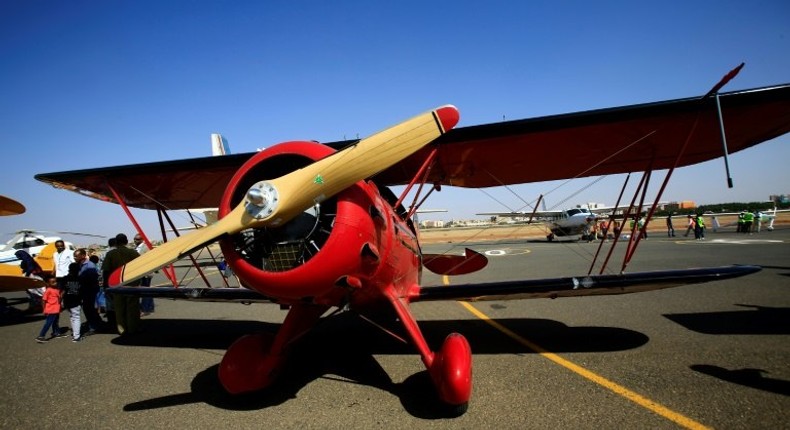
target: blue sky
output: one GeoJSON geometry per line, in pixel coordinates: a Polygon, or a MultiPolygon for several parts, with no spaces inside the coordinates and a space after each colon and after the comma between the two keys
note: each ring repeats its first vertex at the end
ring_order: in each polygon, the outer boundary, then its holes
{"type": "MultiPolygon", "coordinates": [[[[134,231],[119,206],[102,203],[50,187],[32,179],[38,173],[195,157],[209,155],[209,133],[222,132],[235,152],[246,152],[287,140],[310,139],[325,141],[364,136],[438,105],[452,103],[460,109],[462,126],[701,95],[742,60],[746,66],[724,91],[790,83],[790,3],[783,1],[749,2],[662,2],[658,4],[599,2],[480,2],[452,1],[414,2],[92,1],[25,1],[0,3],[0,129],[3,133],[4,173],[0,193],[24,202],[29,211],[21,216],[0,218],[0,234],[28,228],[109,234],[134,231]]],[[[735,189],[727,189],[721,159],[677,171],[663,200],[694,200],[699,203],[766,200],[769,194],[790,193],[790,136],[785,136],[730,157],[735,189]]],[[[427,207],[449,209],[444,218],[467,218],[480,211],[500,211],[521,206],[509,190],[488,191],[509,206],[504,207],[478,190],[445,190],[428,200],[427,207]]],[[[614,204],[623,177],[604,178],[567,203],[593,201],[614,204]]],[[[513,190],[528,201],[557,186],[552,182],[517,186],[513,190]]],[[[584,179],[554,192],[548,197],[550,207],[590,182],[584,179]]],[[[136,211],[146,229],[156,232],[153,213],[136,211]]]]}

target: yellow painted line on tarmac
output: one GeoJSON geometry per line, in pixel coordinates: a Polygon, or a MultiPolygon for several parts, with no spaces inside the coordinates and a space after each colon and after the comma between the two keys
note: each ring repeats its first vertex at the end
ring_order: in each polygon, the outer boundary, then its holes
{"type": "Polygon", "coordinates": [[[558,355],[549,351],[512,331],[489,317],[467,302],[457,302],[465,307],[469,312],[522,345],[538,353],[545,358],[623,397],[685,428],[698,430],[711,428],[673,411],[666,407],[601,376],[558,355]]]}

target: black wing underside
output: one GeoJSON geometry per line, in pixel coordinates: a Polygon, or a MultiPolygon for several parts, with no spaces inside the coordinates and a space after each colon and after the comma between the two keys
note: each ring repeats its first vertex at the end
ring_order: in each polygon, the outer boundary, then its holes
{"type": "Polygon", "coordinates": [[[668,288],[691,284],[696,284],[739,277],[760,271],[762,267],[747,265],[728,266],[629,273],[614,275],[601,275],[528,280],[523,280],[443,286],[429,286],[421,288],[419,296],[414,301],[466,300],[474,301],[506,300],[627,294],[668,288]]]}
{"type": "MultiPolygon", "coordinates": [[[[430,286],[422,287],[418,297],[411,301],[432,301],[465,300],[469,301],[508,300],[626,294],[662,289],[691,284],[696,284],[744,276],[761,270],[760,266],[742,265],[676,270],[668,270],[620,274],[555,278],[441,286],[430,286]]],[[[244,303],[263,302],[274,303],[275,301],[252,290],[244,288],[136,287],[115,287],[108,290],[113,294],[213,302],[239,302],[244,303]]]]}
{"type": "Polygon", "coordinates": [[[130,296],[173,299],[210,302],[228,302],[251,303],[255,302],[264,303],[273,303],[274,301],[267,297],[255,291],[245,288],[212,288],[202,287],[198,288],[192,287],[112,287],[107,290],[110,294],[130,296]]]}

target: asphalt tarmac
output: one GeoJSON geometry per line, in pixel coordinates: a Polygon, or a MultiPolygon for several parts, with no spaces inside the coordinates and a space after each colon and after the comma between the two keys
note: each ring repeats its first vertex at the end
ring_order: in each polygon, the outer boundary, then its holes
{"type": "MultiPolygon", "coordinates": [[[[34,340],[44,321],[39,314],[0,325],[0,375],[0,428],[154,428],[235,429],[258,428],[342,429],[357,428],[576,428],[788,428],[790,419],[790,227],[762,234],[709,233],[706,241],[653,235],[641,245],[627,272],[734,264],[764,265],[762,272],[742,278],[631,295],[514,301],[418,303],[412,307],[430,344],[436,348],[450,331],[466,335],[474,353],[474,387],[468,413],[452,419],[437,411],[432,389],[416,352],[349,313],[331,318],[317,328],[296,347],[279,383],[265,392],[239,397],[225,395],[215,375],[224,350],[240,335],[258,331],[274,331],[286,313],[275,306],[157,300],[155,314],[143,318],[145,332],[128,339],[102,333],[73,344],[68,337],[38,345],[34,340]]],[[[459,252],[466,246],[489,255],[489,267],[478,273],[450,279],[452,283],[586,274],[596,243],[553,243],[520,241],[428,245],[425,252],[459,252]]],[[[443,284],[442,277],[425,274],[425,285],[443,284]]],[[[617,252],[610,263],[613,272],[619,271],[622,258],[617,252]]],[[[62,313],[61,326],[68,326],[68,314],[62,313]]],[[[22,295],[7,294],[13,304],[22,295]]]]}

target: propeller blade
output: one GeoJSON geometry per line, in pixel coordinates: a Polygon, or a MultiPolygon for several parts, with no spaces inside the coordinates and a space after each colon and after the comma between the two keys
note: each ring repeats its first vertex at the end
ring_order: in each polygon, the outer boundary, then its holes
{"type": "Polygon", "coordinates": [[[415,117],[373,135],[348,148],[332,154],[305,167],[278,178],[259,182],[253,185],[247,193],[247,197],[228,214],[217,222],[187,235],[183,235],[148,252],[118,269],[111,276],[108,283],[112,286],[130,282],[185,256],[227,234],[234,234],[246,229],[281,225],[313,205],[331,197],[359,181],[372,176],[409,156],[455,126],[460,118],[456,107],[447,105],[415,117]]]}

